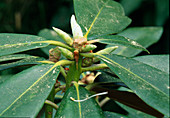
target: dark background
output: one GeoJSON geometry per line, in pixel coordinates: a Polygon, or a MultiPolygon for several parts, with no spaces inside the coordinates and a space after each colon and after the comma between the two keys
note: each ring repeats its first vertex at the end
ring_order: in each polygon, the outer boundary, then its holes
{"type": "MultiPolygon", "coordinates": [[[[0,0],[0,33],[20,33],[37,35],[40,30],[45,28],[49,28],[50,30],[52,26],[53,26],[57,27],[69,33],[71,33],[70,22],[70,20],[69,22],[71,16],[74,12],[72,0],[0,0]]],[[[132,23],[129,27],[155,26],[160,26],[164,27],[164,31],[162,36],[159,42],[149,47],[148,49],[151,53],[152,54],[169,54],[169,0],[115,0],[123,5],[126,15],[130,17],[132,19],[132,23]]]]}

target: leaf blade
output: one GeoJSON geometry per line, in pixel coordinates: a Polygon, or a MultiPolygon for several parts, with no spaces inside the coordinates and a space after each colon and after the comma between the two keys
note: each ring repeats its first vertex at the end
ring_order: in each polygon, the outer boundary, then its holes
{"type": "Polygon", "coordinates": [[[66,92],[59,107],[59,109],[58,109],[55,117],[68,117],[81,118],[88,117],[103,118],[104,116],[104,114],[103,114],[101,109],[93,98],[87,100],[82,102],[75,102],[70,99],[70,97],[80,100],[81,99],[83,99],[87,97],[87,95],[89,96],[90,94],[86,89],[80,86],[73,86],[69,88],[66,92]]]}
{"type": "MultiPolygon", "coordinates": [[[[130,39],[134,39],[137,43],[141,44],[142,46],[146,48],[157,42],[160,38],[163,32],[163,31],[162,27],[130,27],[132,28],[128,28],[120,33],[118,35],[130,38],[130,39]]],[[[132,57],[140,53],[142,51],[140,50],[135,50],[127,47],[121,46],[122,47],[118,47],[120,48],[116,50],[112,53],[128,57],[132,57]]]]}
{"type": "Polygon", "coordinates": [[[56,66],[58,65],[43,64],[42,65],[38,65],[28,69],[14,76],[10,79],[5,81],[6,82],[1,83],[1,89],[0,89],[2,94],[1,99],[1,105],[4,106],[0,108],[1,114],[0,112],[0,116],[5,116],[9,117],[11,116],[22,117],[20,116],[27,117],[36,117],[36,116],[43,105],[45,100],[48,96],[48,94],[51,90],[55,82],[55,80],[59,73],[60,72],[58,67],[56,66]],[[8,94],[3,90],[8,90],[9,93],[8,94]],[[9,85],[11,85],[11,89],[9,89],[9,85]],[[8,96],[12,96],[11,97],[10,99],[6,99],[10,97],[8,96]],[[39,73],[39,75],[37,74],[36,76],[36,73],[39,73]],[[18,87],[19,85],[20,89],[18,89],[18,87]],[[46,91],[47,92],[42,92],[42,91],[46,91]],[[31,73],[32,75],[32,76],[30,75],[31,73]],[[24,85],[24,86],[22,85],[23,83],[24,85]],[[28,80],[29,77],[29,82],[28,80]],[[55,74],[54,72],[55,70],[55,74]],[[51,76],[51,80],[50,78],[51,76]]]}
{"type": "Polygon", "coordinates": [[[118,3],[114,1],[108,0],[89,0],[91,1],[85,0],[82,1],[78,0],[74,0],[74,7],[77,20],[78,24],[82,27],[83,33],[84,35],[85,33],[85,37],[88,37],[90,41],[91,38],[96,36],[99,35],[107,34],[116,33],[122,30],[126,27],[131,23],[131,20],[127,17],[124,14],[124,12],[122,6],[118,3]],[[89,10],[90,8],[90,12],[89,10]]]}
{"type": "Polygon", "coordinates": [[[134,48],[145,51],[149,53],[149,51],[141,45],[135,41],[126,37],[121,36],[117,35],[107,35],[100,37],[96,40],[97,42],[111,45],[120,45],[132,48],[134,48]]]}
{"type": "MultiPolygon", "coordinates": [[[[131,59],[127,62],[126,62],[128,66],[129,66],[130,61],[134,61],[133,63],[134,63],[133,66],[128,68],[129,67],[124,67],[125,65],[123,59],[123,57],[112,55],[107,55],[107,57],[103,56],[99,55],[101,56],[97,56],[106,64],[107,64],[110,69],[119,76],[120,79],[129,87],[143,100],[149,105],[156,109],[162,113],[168,116],[169,116],[169,114],[167,110],[169,107],[169,100],[168,93],[169,95],[168,88],[169,84],[168,86],[169,81],[168,78],[169,78],[167,74],[163,72],[158,72],[160,71],[156,69],[145,65],[146,64],[141,64],[144,65],[148,68],[153,70],[155,70],[150,73],[145,73],[148,71],[145,71],[144,76],[140,75],[139,73],[135,74],[134,71],[138,72],[136,71],[139,63],[137,65],[137,61],[131,60],[131,59]],[[158,78],[156,79],[161,79],[158,77],[161,76],[162,80],[154,83],[154,77],[158,78]],[[155,74],[157,75],[149,78],[153,78],[148,81],[149,75],[154,73],[155,74]],[[136,61],[137,67],[136,65],[133,71],[133,69],[133,67],[136,61]],[[165,84],[161,85],[160,86],[160,82],[162,82],[165,84]],[[160,104],[159,103],[158,105],[159,101],[163,101],[160,104]],[[149,74],[148,76],[145,75],[149,74]],[[157,72],[159,73],[156,73],[157,72]],[[162,87],[164,88],[161,88],[162,87]]],[[[124,59],[128,60],[128,59],[124,57],[124,59]]]]}
{"type": "Polygon", "coordinates": [[[50,44],[46,43],[41,43],[41,41],[45,41],[47,40],[41,37],[31,35],[21,34],[17,34],[5,33],[1,33],[0,36],[0,56],[6,55],[19,52],[25,51],[27,50],[39,48],[48,46],[50,44]]]}

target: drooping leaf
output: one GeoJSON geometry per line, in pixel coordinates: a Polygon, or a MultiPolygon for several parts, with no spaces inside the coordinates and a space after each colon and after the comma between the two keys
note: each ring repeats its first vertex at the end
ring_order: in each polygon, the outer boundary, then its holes
{"type": "MultiPolygon", "coordinates": [[[[133,28],[129,28],[125,30],[118,34],[118,35],[130,38],[130,39],[134,39],[137,43],[141,44],[142,46],[146,48],[155,43],[159,40],[161,36],[163,31],[162,27],[131,27],[133,28]]],[[[120,46],[120,47],[112,53],[116,54],[121,55],[128,57],[132,57],[140,53],[142,51],[140,50],[136,50],[136,49],[123,46],[120,46]]]]}
{"type": "Polygon", "coordinates": [[[110,69],[136,94],[145,102],[149,105],[167,116],[169,116],[169,111],[168,113],[169,105],[169,80],[169,75],[166,73],[153,67],[135,60],[124,57],[113,55],[107,55],[103,56],[101,55],[96,56],[101,59],[105,64],[107,64],[110,69]]]}
{"type": "Polygon", "coordinates": [[[138,56],[133,59],[135,59],[139,61],[147,64],[161,70],[162,71],[167,72],[165,73],[169,73],[169,55],[149,55],[145,56],[138,56]]]}
{"type": "Polygon", "coordinates": [[[36,56],[33,56],[25,54],[13,54],[15,55],[2,56],[0,58],[0,62],[12,60],[22,59],[27,58],[33,57],[36,58],[36,56]]]}
{"type": "Polygon", "coordinates": [[[86,98],[86,97],[91,95],[86,89],[80,86],[76,85],[71,87],[70,87],[66,92],[58,109],[55,117],[58,118],[62,117],[75,118],[104,118],[104,115],[101,109],[94,99],[95,98],[92,98],[82,102],[76,102],[71,100],[70,97],[71,97],[77,100],[81,100],[86,98]]]}
{"type": "Polygon", "coordinates": [[[118,3],[114,1],[110,0],[74,0],[74,7],[77,20],[78,23],[82,28],[84,36],[89,38],[93,36],[96,36],[105,34],[118,33],[129,25],[131,21],[129,18],[124,15],[124,12],[122,6],[118,3]]]}
{"type": "Polygon", "coordinates": [[[25,65],[39,64],[40,64],[42,63],[37,61],[41,61],[45,60],[45,59],[41,57],[42,58],[35,57],[37,58],[34,57],[32,58],[28,58],[24,59],[14,62],[5,64],[1,64],[0,66],[0,70],[2,70],[14,67],[25,65]]]}
{"type": "Polygon", "coordinates": [[[134,48],[145,51],[149,53],[148,50],[134,40],[130,39],[129,38],[117,35],[104,35],[106,36],[98,37],[98,39],[96,41],[100,43],[102,43],[112,45],[119,45],[127,47],[134,48]]]}
{"type": "Polygon", "coordinates": [[[43,106],[44,102],[48,96],[53,86],[60,71],[59,66],[58,68],[57,64],[53,65],[47,64],[44,64],[40,65],[34,66],[17,74],[3,82],[0,86],[0,94],[1,92],[0,101],[1,106],[0,109],[0,116],[3,117],[32,117],[30,118],[36,117],[39,112],[43,106]]]}

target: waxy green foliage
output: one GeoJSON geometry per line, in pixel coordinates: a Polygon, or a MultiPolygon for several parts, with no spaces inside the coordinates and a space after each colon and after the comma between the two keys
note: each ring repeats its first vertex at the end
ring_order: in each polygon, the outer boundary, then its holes
{"type": "Polygon", "coordinates": [[[3,117],[32,117],[30,118],[36,117],[39,111],[40,111],[44,104],[45,99],[47,98],[49,94],[53,87],[60,70],[59,68],[49,64],[41,64],[43,65],[38,65],[28,69],[20,73],[13,76],[2,83],[0,85],[0,94],[1,92],[0,101],[1,106],[0,109],[0,116],[3,117]]]}
{"type": "Polygon", "coordinates": [[[94,99],[95,98],[92,98],[82,102],[76,102],[70,99],[70,97],[75,98],[73,99],[79,100],[84,99],[91,95],[86,89],[80,86],[71,86],[66,92],[63,98],[60,106],[59,109],[58,109],[55,117],[58,118],[62,117],[69,118],[86,118],[84,117],[91,118],[104,118],[104,115],[101,109],[94,99]]]}
{"type": "Polygon", "coordinates": [[[88,39],[92,39],[92,37],[94,37],[106,34],[118,33],[119,32],[128,26],[131,22],[131,20],[127,17],[125,16],[124,11],[121,5],[118,3],[114,1],[110,0],[74,0],[74,7],[77,20],[77,21],[79,24],[83,29],[83,33],[88,39]]]}
{"type": "MultiPolygon", "coordinates": [[[[140,27],[124,29],[131,23],[131,19],[124,15],[124,11],[120,3],[110,0],[73,0],[75,15],[72,15],[70,22],[73,36],[57,28],[52,27],[56,32],[47,29],[43,30],[38,34],[43,37],[21,34],[10,34],[4,33],[0,34],[0,62],[2,63],[0,66],[0,70],[4,70],[0,76],[0,117],[37,117],[43,106],[46,99],[54,101],[55,92],[62,90],[65,94],[55,115],[56,118],[62,117],[75,118],[84,118],[125,117],[153,117],[146,114],[149,114],[158,117],[169,116],[169,68],[167,68],[168,62],[168,56],[155,56],[134,57],[138,54],[142,51],[150,52],[146,48],[159,40],[163,31],[161,27],[150,27],[138,28],[140,27]],[[88,85],[84,81],[84,85],[88,89],[94,92],[99,92],[108,91],[108,97],[136,109],[136,110],[129,108],[118,103],[121,107],[129,113],[124,115],[112,112],[103,112],[102,110],[94,98],[87,99],[91,95],[90,92],[83,87],[78,85],[77,83],[87,79],[89,74],[85,75],[85,71],[93,71],[108,68],[105,70],[100,70],[102,81],[88,85]],[[34,56],[30,55],[14,54],[38,48],[43,48],[42,51],[51,56],[48,60],[42,57],[34,56]],[[9,68],[21,66],[25,66],[27,65],[32,66],[16,74],[5,74],[6,72],[10,72],[9,68]],[[96,42],[104,44],[108,44],[106,48],[93,53],[93,50],[98,47],[92,43],[96,42]],[[59,86],[60,82],[56,81],[61,70],[61,75],[58,80],[65,78],[66,85],[59,86]],[[81,100],[85,99],[87,100],[81,102],[77,102],[73,100],[81,100]],[[125,99],[130,95],[133,99],[125,99]],[[67,60],[62,60],[63,55],[67,60]],[[101,60],[101,64],[95,64],[101,60]],[[133,101],[139,101],[139,103],[131,102],[133,101]],[[146,111],[149,107],[150,111],[146,111]],[[73,86],[73,81],[76,81],[73,86]],[[144,113],[135,110],[143,111],[144,113]],[[154,113],[149,112],[154,110],[154,113]],[[49,46],[50,44],[55,46],[49,46]]],[[[46,104],[46,117],[52,117],[52,107],[46,104]]],[[[92,76],[93,81],[100,74],[98,73],[92,76]]],[[[99,101],[102,107],[101,103],[107,99],[103,96],[102,102],[99,101]]]]}
{"type": "Polygon", "coordinates": [[[100,58],[105,64],[107,64],[110,69],[131,89],[132,89],[135,94],[136,94],[143,100],[148,104],[159,111],[167,116],[169,116],[169,111],[168,113],[169,105],[169,75],[166,73],[153,67],[142,63],[135,60],[126,58],[124,57],[113,55],[108,55],[102,56],[100,55],[96,57],[100,58]],[[158,103],[161,101],[161,102],[159,105],[158,103]]]}

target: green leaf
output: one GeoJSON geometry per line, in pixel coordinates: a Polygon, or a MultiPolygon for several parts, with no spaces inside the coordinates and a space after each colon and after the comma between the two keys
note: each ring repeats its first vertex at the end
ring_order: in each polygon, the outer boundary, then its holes
{"type": "MultiPolygon", "coordinates": [[[[118,34],[118,35],[130,38],[130,39],[134,39],[137,43],[141,44],[142,46],[146,48],[155,43],[159,40],[161,36],[163,31],[162,27],[131,27],[133,28],[129,28],[118,34]]],[[[137,50],[127,47],[122,46],[120,47],[112,53],[116,54],[121,55],[128,57],[132,57],[140,53],[141,51],[142,50],[137,50]]]]}
{"type": "Polygon", "coordinates": [[[130,59],[125,57],[113,55],[105,55],[107,56],[98,55],[97,57],[101,59],[126,85],[145,102],[152,107],[164,114],[168,116],[169,116],[169,111],[168,113],[169,105],[169,76],[168,74],[153,67],[140,62],[133,59],[130,59]]]}
{"type": "Polygon", "coordinates": [[[31,35],[21,34],[15,34],[5,33],[1,33],[0,36],[0,56],[11,54],[24,51],[38,48],[45,47],[49,45],[48,43],[41,43],[41,41],[45,41],[45,39],[41,37],[31,35]]]}
{"type": "Polygon", "coordinates": [[[33,57],[36,58],[36,56],[33,56],[25,54],[15,54],[13,55],[1,56],[0,58],[0,62],[12,60],[16,60],[20,59],[29,58],[33,57]]]}
{"type": "Polygon", "coordinates": [[[131,22],[131,20],[127,17],[124,15],[124,11],[121,5],[118,3],[114,1],[110,0],[74,0],[74,7],[77,20],[78,23],[82,28],[84,35],[84,37],[92,38],[92,37],[105,34],[117,33],[119,32],[128,26],[131,22]]]}
{"type": "Polygon", "coordinates": [[[46,60],[44,58],[40,58],[36,57],[37,58],[33,57],[32,58],[28,58],[18,61],[10,63],[0,65],[0,70],[2,70],[14,67],[18,66],[27,65],[37,64],[41,64],[42,63],[37,61],[41,61],[46,60]]]}
{"type": "Polygon", "coordinates": [[[71,100],[70,97],[71,97],[77,100],[85,99],[86,97],[91,95],[86,89],[80,86],[76,85],[71,87],[70,87],[66,92],[58,109],[55,117],[58,118],[62,117],[71,118],[104,118],[104,115],[101,109],[94,99],[95,98],[92,98],[82,102],[76,102],[71,100]]]}
{"type": "Polygon", "coordinates": [[[98,93],[106,91],[108,91],[108,94],[106,96],[125,105],[126,105],[137,110],[139,110],[138,112],[142,111],[142,112],[152,115],[159,117],[162,117],[163,115],[163,114],[159,112],[147,104],[140,98],[130,90],[126,88],[123,87],[119,87],[116,91],[116,89],[105,88],[107,87],[98,85],[91,87],[90,90],[91,90],[98,93]],[[121,88],[121,90],[119,89],[121,88]]]}
{"type": "Polygon", "coordinates": [[[96,41],[100,43],[102,43],[112,45],[121,45],[127,47],[134,48],[145,51],[149,53],[150,52],[141,45],[135,41],[126,37],[121,36],[117,35],[104,35],[106,36],[98,37],[98,39],[96,41]]]}
{"type": "Polygon", "coordinates": [[[104,114],[106,118],[129,118],[127,116],[120,114],[112,112],[106,111],[104,111],[104,114]]]}
{"type": "MultiPolygon", "coordinates": [[[[135,118],[137,116],[139,118],[155,118],[155,117],[144,113],[131,108],[124,105],[120,103],[117,102],[115,102],[128,112],[128,116],[127,114],[128,118],[135,118]]],[[[158,117],[162,117],[164,116],[160,116],[158,117]]]]}
{"type": "Polygon", "coordinates": [[[134,58],[134,59],[149,65],[154,67],[158,69],[167,73],[169,73],[169,65],[168,67],[169,63],[169,55],[148,55],[146,56],[139,56],[134,58]]]}
{"type": "Polygon", "coordinates": [[[44,64],[40,65],[34,66],[17,74],[3,82],[0,86],[0,94],[1,92],[0,101],[1,106],[0,109],[0,116],[3,117],[32,117],[30,118],[36,117],[39,112],[43,106],[44,102],[48,96],[53,87],[57,77],[60,71],[56,64],[54,65],[47,64],[44,64]]]}

